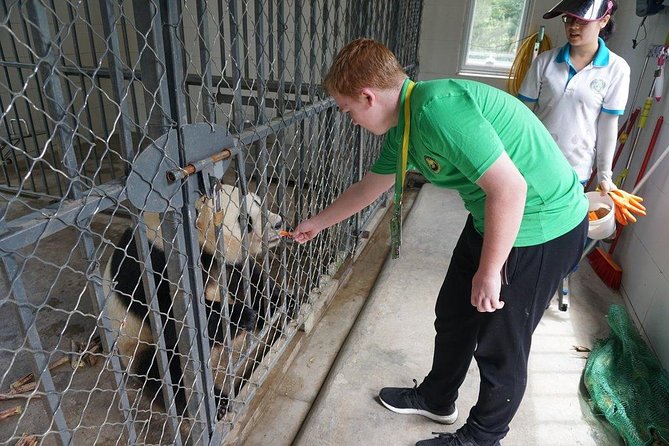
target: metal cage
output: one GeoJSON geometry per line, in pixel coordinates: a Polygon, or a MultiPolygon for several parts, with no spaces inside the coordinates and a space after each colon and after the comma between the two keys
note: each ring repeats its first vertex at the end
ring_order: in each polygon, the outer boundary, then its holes
{"type": "Polygon", "coordinates": [[[389,45],[412,78],[416,74],[422,0],[275,1],[263,0],[111,1],[4,0],[0,2],[0,222],[0,312],[6,321],[0,328],[0,443],[83,444],[220,444],[246,410],[274,365],[323,294],[342,263],[356,252],[360,238],[385,199],[325,232],[310,244],[295,247],[278,233],[322,209],[367,171],[379,152],[381,140],[355,128],[322,90],[321,81],[338,49],[354,37],[372,37],[389,45]]]}

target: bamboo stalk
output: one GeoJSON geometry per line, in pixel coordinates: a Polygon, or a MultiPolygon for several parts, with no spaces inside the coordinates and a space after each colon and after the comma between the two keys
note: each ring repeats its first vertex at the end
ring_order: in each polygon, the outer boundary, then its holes
{"type": "Polygon", "coordinates": [[[90,366],[95,366],[98,360],[98,356],[95,354],[102,351],[102,346],[101,341],[99,337],[96,337],[91,343],[86,351],[83,355],[83,359],[86,364],[90,366]]]}
{"type": "Polygon", "coordinates": [[[30,382],[17,387],[13,388],[6,394],[0,394],[0,401],[9,400],[24,397],[23,393],[24,394],[30,392],[36,389],[38,383],[34,382],[30,382]]]}
{"type": "Polygon", "coordinates": [[[7,409],[0,411],[0,420],[3,420],[12,416],[19,415],[22,413],[22,407],[20,406],[15,406],[15,407],[7,409]]]}
{"type": "MultiPolygon", "coordinates": [[[[24,385],[35,381],[35,377],[34,373],[30,373],[25,375],[17,380],[10,384],[10,394],[11,391],[24,385]]],[[[48,368],[51,371],[60,366],[69,362],[69,359],[66,355],[56,360],[51,363],[48,368]]],[[[24,393],[22,392],[14,392],[17,393],[24,393]]]]}
{"type": "Polygon", "coordinates": [[[16,443],[16,446],[37,446],[38,444],[38,439],[36,435],[31,435],[23,434],[23,435],[20,440],[16,443]]]}

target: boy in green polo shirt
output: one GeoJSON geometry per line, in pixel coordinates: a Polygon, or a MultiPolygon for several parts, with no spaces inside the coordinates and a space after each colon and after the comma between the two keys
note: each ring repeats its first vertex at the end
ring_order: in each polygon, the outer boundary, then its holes
{"type": "Polygon", "coordinates": [[[298,225],[292,236],[300,244],[312,239],[322,230],[345,219],[369,205],[394,184],[405,137],[408,143],[408,161],[435,185],[457,190],[470,214],[456,247],[436,303],[435,350],[432,368],[421,384],[412,388],[382,388],[379,396],[382,403],[393,412],[419,414],[447,425],[457,420],[456,397],[473,356],[477,361],[481,376],[479,399],[470,412],[466,424],[455,432],[420,441],[416,445],[498,445],[518,408],[526,386],[528,358],[532,334],[559,283],[580,259],[587,232],[587,201],[578,178],[540,121],[517,99],[497,89],[471,81],[449,79],[412,83],[390,50],[371,39],[357,39],[339,52],[323,84],[342,111],[349,114],[353,122],[378,135],[386,135],[379,159],[361,181],[351,186],[325,210],[298,225]]]}

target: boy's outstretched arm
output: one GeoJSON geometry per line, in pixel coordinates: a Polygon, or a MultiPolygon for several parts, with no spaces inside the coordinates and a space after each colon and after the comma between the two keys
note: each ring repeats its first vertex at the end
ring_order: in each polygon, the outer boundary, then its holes
{"type": "Polygon", "coordinates": [[[394,184],[395,178],[395,174],[382,175],[369,172],[364,176],[362,180],[352,185],[346,190],[328,207],[313,217],[299,223],[292,233],[292,239],[299,243],[304,243],[312,239],[321,231],[353,215],[366,207],[376,200],[382,193],[386,191],[394,184]]]}

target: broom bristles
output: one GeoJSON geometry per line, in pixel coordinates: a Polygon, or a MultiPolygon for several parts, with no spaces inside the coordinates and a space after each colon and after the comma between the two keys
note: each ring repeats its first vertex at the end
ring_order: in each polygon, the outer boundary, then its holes
{"type": "Polygon", "coordinates": [[[620,288],[622,276],[622,268],[617,264],[609,253],[600,247],[598,247],[589,254],[588,253],[588,258],[594,271],[607,286],[615,290],[620,288]]]}

